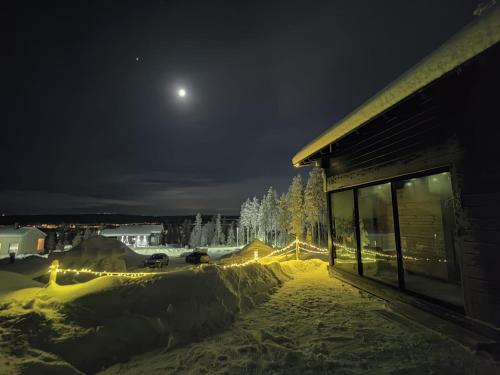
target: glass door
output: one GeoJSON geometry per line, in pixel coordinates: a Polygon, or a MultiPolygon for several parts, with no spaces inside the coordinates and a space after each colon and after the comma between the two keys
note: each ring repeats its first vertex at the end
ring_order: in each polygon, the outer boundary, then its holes
{"type": "Polygon", "coordinates": [[[389,284],[398,285],[398,272],[396,247],[393,214],[391,187],[391,183],[387,183],[358,189],[357,193],[358,199],[360,241],[361,249],[361,259],[363,266],[363,275],[374,278],[389,284]]]}
{"type": "Polygon", "coordinates": [[[405,289],[459,306],[463,306],[463,299],[460,273],[453,240],[454,220],[453,198],[450,173],[446,172],[437,174],[394,182],[397,197],[401,244],[405,277],[405,289]]]}

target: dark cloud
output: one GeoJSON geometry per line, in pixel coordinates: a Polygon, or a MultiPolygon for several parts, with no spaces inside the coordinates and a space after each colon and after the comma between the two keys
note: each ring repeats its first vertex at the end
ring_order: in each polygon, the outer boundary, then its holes
{"type": "Polygon", "coordinates": [[[264,192],[270,184],[284,191],[292,175],[298,172],[290,166],[290,158],[299,148],[368,98],[443,42],[471,19],[476,1],[390,1],[381,2],[309,1],[239,2],[217,1],[21,2],[3,7],[1,27],[4,51],[1,63],[3,81],[1,98],[2,112],[0,209],[7,213],[102,212],[173,214],[199,211],[236,213],[243,198],[264,192]],[[173,94],[180,83],[188,89],[187,101],[180,102],[173,94]]]}

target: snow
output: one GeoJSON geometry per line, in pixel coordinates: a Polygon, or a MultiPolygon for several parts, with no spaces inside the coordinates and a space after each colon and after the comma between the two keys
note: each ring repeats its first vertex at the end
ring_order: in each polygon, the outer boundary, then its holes
{"type": "Polygon", "coordinates": [[[50,254],[48,259],[51,263],[55,259],[59,260],[61,267],[66,268],[90,268],[97,271],[105,270],[108,271],[124,271],[141,265],[146,256],[138,254],[116,239],[99,236],[94,236],[81,242],[70,250],[56,253],[54,252],[50,254]]]}
{"type": "MultiPolygon", "coordinates": [[[[70,374],[103,372],[108,374],[121,373],[161,374],[166,373],[272,373],[281,374],[334,373],[343,374],[372,373],[393,374],[450,373],[491,374],[499,372],[488,360],[477,356],[455,342],[402,318],[392,319],[392,313],[382,300],[364,293],[329,276],[326,262],[317,259],[276,262],[276,258],[265,258],[242,267],[225,268],[215,265],[177,269],[166,274],[135,279],[113,276],[106,276],[70,285],[51,285],[47,287],[20,273],[0,272],[0,374],[7,374],[70,374]]],[[[92,240],[61,261],[70,264],[88,264],[92,255],[98,259],[106,254],[100,241],[92,240]]],[[[129,250],[113,247],[108,250],[109,258],[123,260],[129,250]]],[[[255,243],[245,248],[242,254],[253,255],[253,247],[266,246],[255,243]]],[[[226,258],[223,264],[231,265],[226,258]]],[[[240,254],[236,259],[246,258],[240,254]]]]}
{"type": "MultiPolygon", "coordinates": [[[[0,373],[35,373],[42,365],[49,368],[51,360],[66,369],[93,372],[118,362],[126,361],[133,355],[159,346],[172,348],[198,340],[225,329],[233,322],[237,314],[247,311],[268,299],[271,293],[288,278],[277,265],[253,265],[225,269],[212,265],[189,269],[183,269],[160,276],[132,279],[110,276],[97,278],[84,283],[69,285],[53,285],[46,287],[26,285],[21,282],[0,296],[0,373]]],[[[23,276],[17,275],[24,281],[23,276]]]]}
{"type": "Polygon", "coordinates": [[[479,357],[452,341],[403,318],[391,319],[391,313],[383,301],[328,276],[325,262],[317,260],[285,262],[281,264],[282,271],[293,276],[293,280],[288,281],[266,302],[239,317],[231,327],[224,332],[173,350],[166,348],[135,357],[131,361],[108,368],[103,374],[161,374],[165,373],[186,374],[237,374],[241,373],[310,374],[498,374],[500,369],[486,359],[479,357]]]}

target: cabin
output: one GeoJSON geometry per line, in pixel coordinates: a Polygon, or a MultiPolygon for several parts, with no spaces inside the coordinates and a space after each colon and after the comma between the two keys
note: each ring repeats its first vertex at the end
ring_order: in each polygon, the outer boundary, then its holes
{"type": "Polygon", "coordinates": [[[500,8],[496,7],[478,18],[398,79],[304,147],[292,158],[295,167],[317,165],[325,172],[324,188],[327,198],[330,223],[329,244],[332,270],[359,285],[372,285],[393,290],[400,295],[457,313],[470,322],[479,322],[500,332],[500,195],[500,8]]]}
{"type": "Polygon", "coordinates": [[[114,228],[106,229],[101,230],[99,234],[105,237],[109,237],[114,238],[131,247],[147,247],[160,245],[161,237],[164,232],[163,224],[148,224],[146,225],[125,225],[114,228]]]}
{"type": "Polygon", "coordinates": [[[32,254],[38,254],[43,252],[46,234],[35,227],[22,227],[18,228],[11,226],[6,227],[0,227],[0,258],[8,257],[12,253],[17,255],[32,254]]]}

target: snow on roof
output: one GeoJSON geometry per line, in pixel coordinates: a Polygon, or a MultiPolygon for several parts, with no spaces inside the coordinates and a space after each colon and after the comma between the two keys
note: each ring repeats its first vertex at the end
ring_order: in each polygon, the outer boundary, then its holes
{"type": "Polygon", "coordinates": [[[31,231],[35,230],[36,231],[41,235],[46,236],[46,234],[37,228],[35,227],[25,227],[15,228],[12,226],[8,226],[4,227],[0,227],[0,237],[22,237],[24,236],[31,231]]]}
{"type": "Polygon", "coordinates": [[[163,230],[163,225],[159,224],[158,225],[154,224],[150,224],[148,225],[129,225],[121,226],[116,228],[108,229],[103,229],[99,234],[106,237],[123,236],[127,236],[148,235],[154,233],[161,233],[163,230]]]}
{"type": "Polygon", "coordinates": [[[399,78],[332,127],[326,131],[303,148],[292,158],[292,163],[297,166],[304,162],[304,160],[330,144],[342,138],[415,92],[446,74],[485,50],[500,42],[500,7],[495,7],[486,14],[468,25],[460,32],[456,34],[443,45],[399,78]]]}

